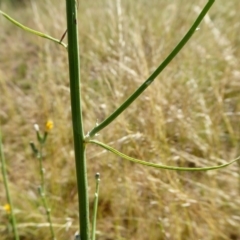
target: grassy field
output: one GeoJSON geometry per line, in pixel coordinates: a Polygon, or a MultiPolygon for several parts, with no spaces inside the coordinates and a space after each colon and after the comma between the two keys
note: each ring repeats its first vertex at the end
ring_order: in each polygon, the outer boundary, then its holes
{"type": "MultiPolygon", "coordinates": [[[[240,16],[237,9],[240,9],[240,1],[236,0],[228,1],[218,0],[187,45],[140,98],[113,123],[103,130],[97,138],[102,141],[131,156],[153,162],[176,166],[197,167],[216,165],[229,161],[240,155],[239,147],[240,131],[239,117],[240,113],[240,16]]],[[[12,196],[21,240],[46,240],[51,238],[44,210],[37,189],[40,182],[38,163],[33,156],[28,141],[36,141],[33,124],[38,123],[43,130],[46,119],[54,120],[54,128],[50,134],[44,154],[44,165],[46,172],[48,201],[51,207],[54,226],[58,240],[71,239],[78,228],[77,192],[71,123],[67,53],[62,46],[22,31],[0,15],[0,118],[12,196]]],[[[97,240],[235,240],[240,239],[240,198],[239,171],[237,163],[221,170],[195,173],[159,170],[130,163],[91,144],[87,150],[90,205],[92,212],[95,183],[95,173],[100,172],[101,178],[97,233],[97,240]]],[[[105,0],[79,1],[79,26],[84,126],[86,133],[107,116],[133,92],[165,58],[186,32],[207,0],[190,1],[184,0],[163,1],[155,0],[143,0],[139,1],[123,0],[112,1],[105,0]]],[[[26,25],[60,39],[66,29],[65,10],[65,1],[49,0],[36,1],[32,0],[10,6],[6,1],[0,1],[0,9],[26,25]]],[[[0,177],[0,228],[1,240],[13,239],[8,229],[8,217],[2,206],[7,202],[1,176],[0,177]]]]}

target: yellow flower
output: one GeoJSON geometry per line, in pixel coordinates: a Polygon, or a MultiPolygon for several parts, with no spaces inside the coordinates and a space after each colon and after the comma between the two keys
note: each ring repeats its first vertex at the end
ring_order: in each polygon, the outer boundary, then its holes
{"type": "Polygon", "coordinates": [[[46,129],[47,132],[51,130],[53,128],[54,124],[52,120],[48,120],[45,125],[46,129]]]}
{"type": "Polygon", "coordinates": [[[3,207],[7,214],[10,214],[11,210],[11,206],[9,204],[5,204],[3,207]]]}

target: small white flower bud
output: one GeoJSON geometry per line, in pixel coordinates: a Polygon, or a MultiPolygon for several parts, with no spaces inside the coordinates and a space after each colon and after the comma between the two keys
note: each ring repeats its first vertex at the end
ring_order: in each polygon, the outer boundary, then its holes
{"type": "Polygon", "coordinates": [[[34,124],[34,128],[36,132],[39,132],[39,125],[38,124],[34,124]]]}

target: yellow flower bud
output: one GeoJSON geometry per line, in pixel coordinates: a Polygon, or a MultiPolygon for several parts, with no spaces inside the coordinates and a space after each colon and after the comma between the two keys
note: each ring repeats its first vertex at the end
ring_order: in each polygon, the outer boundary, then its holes
{"type": "Polygon", "coordinates": [[[3,207],[7,214],[10,214],[11,210],[11,206],[9,204],[5,204],[3,207]]]}
{"type": "Polygon", "coordinates": [[[52,120],[48,120],[45,125],[46,129],[47,132],[51,130],[53,128],[54,124],[52,120]]]}

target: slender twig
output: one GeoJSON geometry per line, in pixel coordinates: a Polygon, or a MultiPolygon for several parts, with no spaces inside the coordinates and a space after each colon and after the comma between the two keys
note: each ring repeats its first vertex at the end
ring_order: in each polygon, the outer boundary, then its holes
{"type": "Polygon", "coordinates": [[[179,43],[169,55],[162,63],[153,73],[136,91],[118,108],[108,117],[102,122],[91,130],[88,134],[87,137],[92,137],[98,132],[104,128],[108,125],[122,113],[132,102],[138,98],[141,93],[152,83],[155,79],[165,68],[180,51],[188,41],[194,33],[200,23],[210,8],[213,4],[215,0],[209,0],[202,11],[199,15],[196,20],[192,26],[183,38],[179,43]]]}
{"type": "Polygon", "coordinates": [[[15,218],[14,209],[10,193],[8,182],[7,172],[6,168],[6,164],[3,149],[1,133],[1,128],[0,131],[0,158],[2,171],[3,181],[6,193],[7,201],[10,206],[10,211],[9,211],[11,223],[13,228],[14,238],[15,240],[19,240],[19,237],[17,227],[17,223],[15,218]]]}
{"type": "Polygon", "coordinates": [[[238,162],[238,189],[240,195],[240,162],[238,162]]]}
{"type": "Polygon", "coordinates": [[[157,164],[145,161],[128,156],[123,153],[120,152],[112,147],[108,146],[108,145],[103,143],[96,140],[90,140],[86,142],[89,143],[93,143],[99,146],[100,146],[108,151],[109,151],[125,159],[135,163],[141,164],[147,166],[163,169],[169,170],[186,171],[204,171],[218,169],[223,168],[235,162],[240,160],[240,156],[233,160],[225,164],[214,166],[198,168],[179,167],[157,164]]]}
{"type": "Polygon", "coordinates": [[[95,240],[96,238],[96,227],[97,213],[98,205],[99,191],[100,175],[99,173],[96,173],[95,177],[96,181],[96,187],[94,201],[93,217],[92,226],[92,240],[95,240]]]}
{"type": "Polygon", "coordinates": [[[51,216],[51,210],[48,205],[46,197],[45,182],[45,170],[43,166],[43,144],[45,143],[40,143],[40,147],[38,156],[39,164],[40,173],[41,179],[41,183],[39,188],[39,192],[47,215],[47,219],[49,223],[49,226],[52,237],[52,240],[56,240],[55,233],[53,227],[51,216]]]}
{"type": "Polygon", "coordinates": [[[48,39],[57,43],[65,47],[66,49],[67,47],[68,46],[61,41],[48,35],[38,31],[32,29],[25,26],[14,19],[7,14],[0,10],[0,14],[1,14],[10,21],[14,24],[26,31],[41,37],[48,39]]]}
{"type": "Polygon", "coordinates": [[[80,84],[80,64],[78,42],[78,32],[76,3],[75,0],[66,0],[67,16],[68,42],[68,55],[69,63],[70,85],[71,102],[72,112],[72,120],[74,141],[75,155],[77,178],[79,209],[80,223],[80,230],[81,240],[89,240],[89,213],[88,190],[86,164],[85,154],[84,133],[82,119],[81,101],[80,84]]]}

